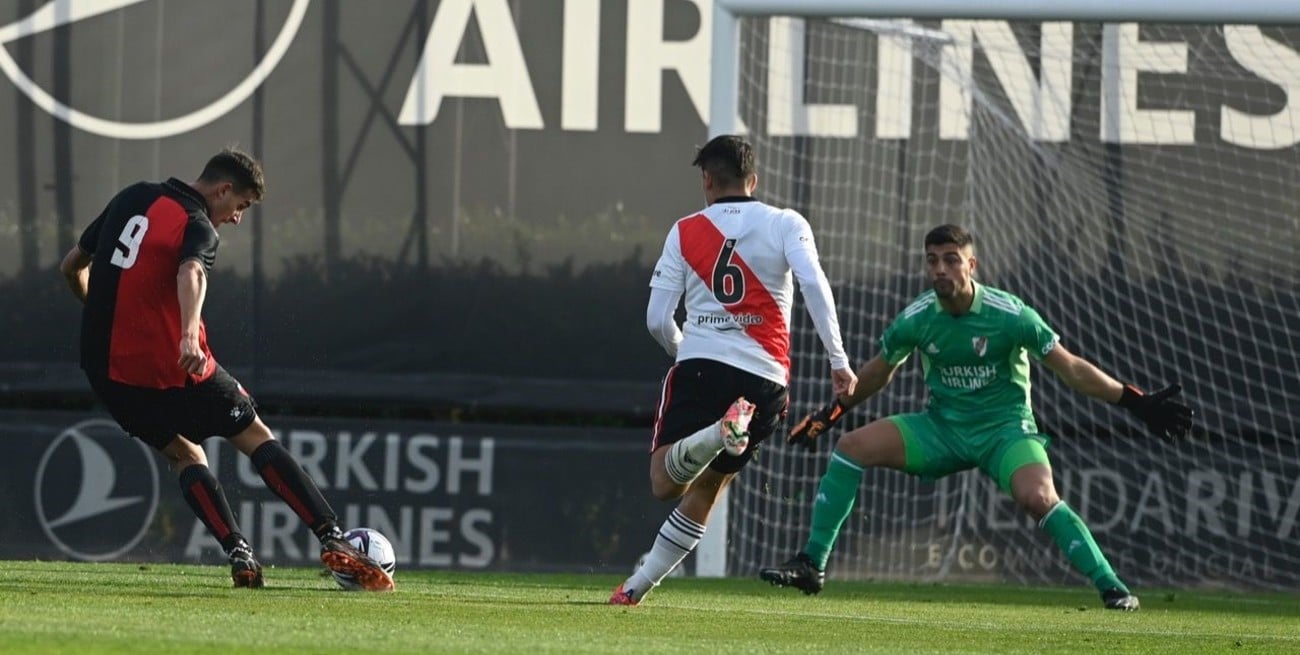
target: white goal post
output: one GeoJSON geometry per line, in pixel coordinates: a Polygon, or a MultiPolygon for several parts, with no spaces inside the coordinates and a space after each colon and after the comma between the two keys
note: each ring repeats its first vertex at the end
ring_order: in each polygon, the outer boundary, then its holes
{"type": "MultiPolygon", "coordinates": [[[[1059,3],[1025,0],[712,0],[709,134],[748,133],[758,149],[761,199],[805,212],[814,227],[854,365],[873,355],[879,331],[921,289],[920,240],[927,228],[947,221],[969,226],[977,234],[984,282],[1005,288],[1039,309],[1069,347],[1118,377],[1145,386],[1181,381],[1199,417],[1195,436],[1183,445],[1150,440],[1121,412],[1068,391],[1039,366],[1033,375],[1035,409],[1054,442],[1050,450],[1061,495],[1089,522],[1120,576],[1140,585],[1300,588],[1300,428],[1294,413],[1300,408],[1300,135],[1300,6],[1295,0],[1069,0],[1059,3]]],[[[833,578],[994,579],[1021,582],[1079,582],[1061,555],[976,470],[931,483],[871,470],[830,562],[833,578]]],[[[739,477],[713,516],[696,558],[697,576],[746,575],[789,556],[806,539],[811,501],[834,435],[814,455],[791,451],[777,435],[739,477]]],[[[799,307],[795,310],[791,421],[824,401],[828,392],[822,347],[799,307]]],[[[890,388],[845,419],[846,429],[881,415],[920,410],[925,391],[911,361],[890,388]]]]}

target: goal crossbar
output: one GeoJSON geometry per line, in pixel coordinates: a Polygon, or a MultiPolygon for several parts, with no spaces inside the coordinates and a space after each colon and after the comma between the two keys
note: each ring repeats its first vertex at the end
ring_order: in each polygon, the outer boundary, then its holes
{"type": "Polygon", "coordinates": [[[1184,0],[1174,3],[1163,0],[1075,0],[1043,3],[1039,0],[990,0],[978,2],[963,0],[714,0],[712,12],[712,57],[709,122],[710,136],[738,131],[737,99],[739,72],[739,17],[754,15],[786,15],[840,17],[1025,20],[1043,21],[1166,22],[1281,24],[1300,24],[1300,3],[1293,0],[1241,0],[1227,4],[1221,0],[1184,0]]]}

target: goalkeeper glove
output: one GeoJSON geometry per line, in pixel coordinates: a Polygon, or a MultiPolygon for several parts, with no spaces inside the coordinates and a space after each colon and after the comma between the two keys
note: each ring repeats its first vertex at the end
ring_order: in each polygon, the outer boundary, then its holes
{"type": "Polygon", "coordinates": [[[1168,440],[1185,437],[1191,429],[1193,409],[1173,398],[1181,392],[1181,386],[1175,384],[1153,394],[1146,394],[1136,387],[1126,384],[1117,404],[1130,412],[1158,436],[1168,440]]]}
{"type": "Polygon", "coordinates": [[[800,422],[791,429],[785,442],[792,445],[801,445],[811,451],[817,449],[817,440],[820,435],[834,425],[844,414],[847,408],[836,399],[817,410],[803,417],[800,422]]]}

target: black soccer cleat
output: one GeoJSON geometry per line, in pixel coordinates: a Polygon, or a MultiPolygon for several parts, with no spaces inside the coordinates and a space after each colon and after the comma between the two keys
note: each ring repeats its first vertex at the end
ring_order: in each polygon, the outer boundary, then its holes
{"type": "Polygon", "coordinates": [[[241,544],[232,549],[229,555],[229,560],[231,567],[231,576],[235,588],[263,588],[265,584],[261,565],[255,558],[250,547],[246,544],[241,544]]]}
{"type": "Polygon", "coordinates": [[[1138,597],[1127,590],[1122,588],[1113,588],[1105,591],[1101,592],[1101,598],[1106,609],[1125,611],[1135,611],[1139,609],[1140,605],[1138,597]]]}
{"type": "Polygon", "coordinates": [[[774,586],[799,588],[805,595],[813,595],[818,593],[823,589],[825,581],[825,572],[817,568],[809,556],[800,552],[779,566],[761,569],[759,574],[761,579],[769,582],[774,586]]]}

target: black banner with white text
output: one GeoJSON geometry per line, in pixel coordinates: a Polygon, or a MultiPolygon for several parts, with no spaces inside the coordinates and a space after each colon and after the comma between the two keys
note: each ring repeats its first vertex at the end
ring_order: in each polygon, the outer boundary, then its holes
{"type": "MultiPolygon", "coordinates": [[[[670,508],[651,497],[646,472],[648,437],[644,430],[440,424],[375,420],[357,421],[269,417],[268,423],[319,486],[345,527],[371,527],[387,535],[394,544],[399,567],[548,571],[630,571],[670,508]]],[[[94,414],[0,412],[0,433],[7,455],[0,469],[0,526],[6,536],[0,543],[0,558],[201,562],[224,562],[220,549],[186,505],[164,460],[138,440],[126,438],[110,418],[94,414]]],[[[288,506],[270,493],[247,459],[221,438],[204,442],[210,466],[225,489],[241,529],[264,562],[280,565],[317,564],[318,543],[288,506]]]]}

